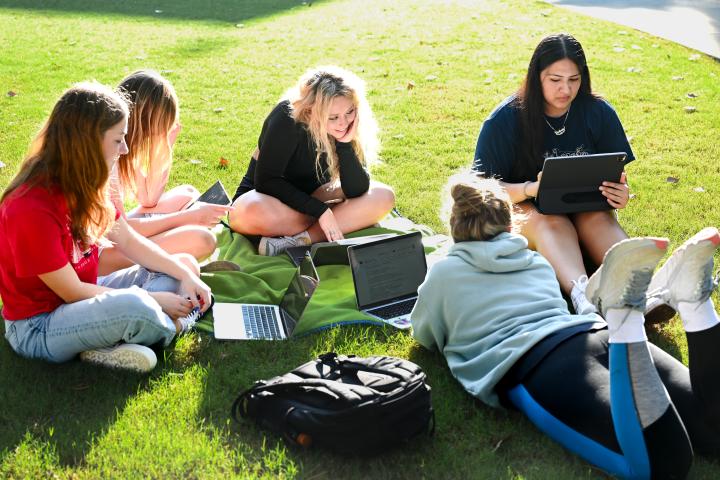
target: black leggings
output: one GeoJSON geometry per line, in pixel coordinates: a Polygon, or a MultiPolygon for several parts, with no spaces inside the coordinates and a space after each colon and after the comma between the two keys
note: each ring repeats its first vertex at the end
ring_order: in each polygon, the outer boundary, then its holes
{"type": "Polygon", "coordinates": [[[565,447],[611,474],[627,478],[685,478],[692,462],[693,450],[704,455],[720,456],[720,351],[720,324],[707,330],[687,334],[690,369],[655,345],[643,342],[631,344],[608,344],[608,330],[582,332],[560,343],[523,377],[519,384],[505,392],[511,403],[528,416],[538,428],[565,447]],[[653,382],[653,363],[659,379],[653,382]],[[669,402],[663,391],[663,385],[669,395],[669,402]]]}

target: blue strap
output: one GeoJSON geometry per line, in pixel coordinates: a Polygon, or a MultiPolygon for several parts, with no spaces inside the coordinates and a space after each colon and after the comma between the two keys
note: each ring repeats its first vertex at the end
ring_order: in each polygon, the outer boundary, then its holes
{"type": "Polygon", "coordinates": [[[649,478],[649,474],[644,477],[633,475],[633,470],[627,458],[611,450],[597,442],[577,432],[552,415],[539,404],[530,394],[523,385],[518,385],[508,392],[509,398],[515,407],[525,414],[535,426],[545,434],[568,450],[574,453],[590,463],[602,469],[612,475],[624,478],[649,478]]]}
{"type": "Polygon", "coordinates": [[[650,462],[640,422],[635,405],[629,368],[627,343],[610,343],[609,348],[610,386],[610,398],[613,423],[618,442],[631,468],[631,478],[650,478],[650,462]]]}

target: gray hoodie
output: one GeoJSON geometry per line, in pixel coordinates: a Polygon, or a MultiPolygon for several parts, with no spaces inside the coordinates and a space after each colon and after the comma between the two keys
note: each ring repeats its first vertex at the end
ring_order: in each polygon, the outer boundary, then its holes
{"type": "Polygon", "coordinates": [[[503,233],[488,241],[461,242],[451,246],[447,257],[434,265],[419,289],[419,297],[411,316],[414,338],[428,349],[438,348],[444,354],[451,372],[467,391],[491,406],[500,406],[498,397],[494,390],[495,386],[521,356],[539,341],[557,330],[581,324],[602,321],[597,315],[571,315],[561,294],[553,269],[541,255],[528,249],[526,238],[515,234],[503,233]]]}

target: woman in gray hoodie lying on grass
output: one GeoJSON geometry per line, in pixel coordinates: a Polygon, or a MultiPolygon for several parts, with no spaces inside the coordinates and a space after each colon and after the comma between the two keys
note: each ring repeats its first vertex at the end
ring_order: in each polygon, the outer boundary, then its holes
{"type": "Polygon", "coordinates": [[[463,173],[451,179],[450,231],[455,242],[446,258],[434,265],[419,290],[419,298],[411,317],[416,340],[427,348],[441,350],[451,371],[467,391],[489,405],[514,407],[524,413],[540,430],[571,451],[609,473],[624,478],[682,478],[688,473],[694,452],[716,456],[720,453],[720,356],[713,351],[720,343],[720,321],[709,296],[716,285],[712,278],[713,254],[720,242],[720,234],[715,227],[706,228],[684,243],[653,276],[654,269],[667,250],[667,238],[633,238],[619,242],[609,250],[600,269],[590,278],[586,294],[602,315],[570,315],[551,266],[541,255],[528,249],[527,239],[512,232],[513,210],[506,191],[494,180],[463,173]],[[659,299],[678,310],[687,333],[691,369],[646,340],[643,314],[646,298],[659,299]]]}

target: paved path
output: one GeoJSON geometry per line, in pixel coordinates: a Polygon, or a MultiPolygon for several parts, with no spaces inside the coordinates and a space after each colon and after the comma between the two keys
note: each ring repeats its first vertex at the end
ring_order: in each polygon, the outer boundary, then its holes
{"type": "Polygon", "coordinates": [[[575,10],[588,15],[607,20],[658,36],[686,46],[720,59],[720,0],[568,0],[545,0],[549,3],[575,10]]]}

